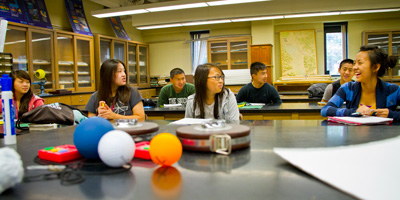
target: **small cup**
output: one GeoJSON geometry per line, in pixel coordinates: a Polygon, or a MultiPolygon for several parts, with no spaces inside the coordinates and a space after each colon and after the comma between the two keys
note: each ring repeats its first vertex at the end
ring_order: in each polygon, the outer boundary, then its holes
{"type": "Polygon", "coordinates": [[[64,89],[64,85],[59,85],[60,90],[61,89],[64,89]]]}

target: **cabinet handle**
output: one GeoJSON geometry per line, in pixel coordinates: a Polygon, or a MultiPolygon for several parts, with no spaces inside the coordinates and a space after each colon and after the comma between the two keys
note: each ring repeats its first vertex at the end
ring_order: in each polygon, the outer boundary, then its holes
{"type": "Polygon", "coordinates": [[[79,100],[79,102],[83,102],[83,100],[79,100]]]}

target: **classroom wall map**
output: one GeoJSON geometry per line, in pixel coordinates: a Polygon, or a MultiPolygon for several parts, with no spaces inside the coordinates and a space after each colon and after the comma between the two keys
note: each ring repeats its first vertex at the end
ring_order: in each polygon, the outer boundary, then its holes
{"type": "Polygon", "coordinates": [[[280,40],[281,62],[282,76],[310,75],[317,75],[318,73],[317,61],[316,46],[315,30],[302,30],[298,31],[284,31],[280,32],[280,40]]]}

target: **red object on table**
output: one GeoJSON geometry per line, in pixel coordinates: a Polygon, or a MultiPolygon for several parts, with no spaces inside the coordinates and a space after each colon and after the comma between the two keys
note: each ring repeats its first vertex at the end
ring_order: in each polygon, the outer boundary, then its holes
{"type": "Polygon", "coordinates": [[[142,142],[140,142],[136,144],[136,147],[134,156],[135,158],[139,158],[148,160],[152,160],[151,159],[149,151],[150,146],[150,142],[146,141],[142,142]]]}
{"type": "Polygon", "coordinates": [[[61,163],[76,159],[83,157],[82,156],[78,151],[75,146],[76,145],[71,145],[67,144],[65,145],[57,146],[53,147],[49,147],[42,149],[38,151],[38,157],[41,159],[56,162],[61,163]]]}

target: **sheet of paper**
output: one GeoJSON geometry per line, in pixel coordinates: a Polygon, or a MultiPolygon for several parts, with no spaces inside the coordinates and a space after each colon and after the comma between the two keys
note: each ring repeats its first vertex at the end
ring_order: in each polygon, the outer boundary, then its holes
{"type": "Polygon", "coordinates": [[[181,125],[187,125],[200,124],[208,122],[212,120],[212,118],[208,119],[204,119],[190,118],[184,118],[170,123],[170,124],[181,125]]]}
{"type": "Polygon", "coordinates": [[[179,107],[183,105],[181,104],[164,104],[164,108],[173,107],[179,107]]]}
{"type": "Polygon", "coordinates": [[[306,149],[298,148],[274,148],[274,152],[293,165],[332,186],[358,198],[363,199],[400,199],[400,158],[398,154],[400,151],[400,137],[389,139],[363,144],[340,147],[324,148],[310,148],[306,149]]]}

